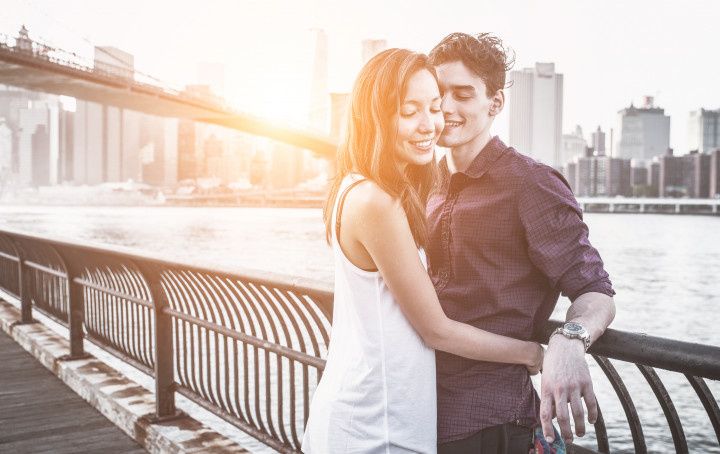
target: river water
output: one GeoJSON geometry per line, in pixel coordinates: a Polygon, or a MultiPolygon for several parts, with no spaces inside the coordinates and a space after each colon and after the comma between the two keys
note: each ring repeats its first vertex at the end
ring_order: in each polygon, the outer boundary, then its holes
{"type": "MultiPolygon", "coordinates": [[[[327,283],[332,281],[332,254],[325,242],[320,209],[133,207],[44,207],[0,206],[0,227],[77,241],[125,247],[163,258],[239,271],[250,269],[303,277],[327,283]]],[[[675,339],[720,346],[720,217],[589,213],[584,216],[590,228],[590,240],[600,251],[616,290],[617,315],[613,328],[675,339]]],[[[697,398],[682,376],[659,371],[680,416],[687,425],[686,436],[692,452],[720,452],[709,421],[697,398]]],[[[637,369],[632,366],[616,363],[635,401],[651,452],[672,452],[672,441],[660,407],[637,369]]],[[[608,426],[612,452],[632,452],[626,420],[613,391],[591,359],[597,394],[608,426]]],[[[561,298],[553,318],[562,318],[570,302],[561,298]]],[[[720,383],[709,382],[716,397],[720,396],[720,383]]],[[[580,443],[592,446],[592,433],[580,443]]]]}

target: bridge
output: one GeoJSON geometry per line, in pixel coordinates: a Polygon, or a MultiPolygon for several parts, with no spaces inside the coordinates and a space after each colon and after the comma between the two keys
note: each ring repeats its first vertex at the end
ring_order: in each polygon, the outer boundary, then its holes
{"type": "Polygon", "coordinates": [[[330,159],[335,157],[336,143],[326,136],[290,127],[233,110],[220,99],[175,89],[156,83],[136,81],[133,73],[120,66],[105,63],[99,68],[76,54],[24,36],[12,37],[0,33],[0,83],[39,92],[62,95],[159,116],[185,119],[217,125],[268,138],[313,151],[318,156],[330,159]]]}

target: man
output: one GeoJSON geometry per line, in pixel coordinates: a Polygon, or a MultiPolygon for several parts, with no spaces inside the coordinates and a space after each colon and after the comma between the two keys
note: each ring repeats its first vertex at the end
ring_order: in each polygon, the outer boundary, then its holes
{"type": "Polygon", "coordinates": [[[614,317],[613,289],[599,254],[588,241],[588,230],[576,201],[566,181],[557,171],[520,154],[490,134],[490,127],[505,105],[505,74],[511,65],[501,41],[494,36],[453,33],[441,41],[429,55],[436,68],[443,98],[442,105],[446,125],[439,143],[451,150],[441,162],[441,189],[427,203],[430,232],[429,258],[431,275],[444,310],[449,317],[496,333],[527,340],[543,329],[561,293],[572,300],[564,330],[550,338],[544,361],[540,400],[535,392],[526,368],[508,364],[476,362],[437,351],[438,391],[438,433],[439,453],[528,452],[534,428],[540,424],[547,441],[555,439],[551,421],[555,414],[564,440],[571,441],[570,414],[578,437],[585,434],[583,399],[587,408],[590,424],[597,419],[597,406],[584,354],[588,346],[600,337],[614,317]]]}

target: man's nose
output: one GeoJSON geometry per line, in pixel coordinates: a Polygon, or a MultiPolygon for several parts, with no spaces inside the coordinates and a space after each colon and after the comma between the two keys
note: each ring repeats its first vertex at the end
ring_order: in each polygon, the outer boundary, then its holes
{"type": "Polygon", "coordinates": [[[444,115],[446,116],[449,114],[454,113],[454,103],[452,97],[450,93],[445,93],[442,97],[441,105],[441,109],[444,115]]]}

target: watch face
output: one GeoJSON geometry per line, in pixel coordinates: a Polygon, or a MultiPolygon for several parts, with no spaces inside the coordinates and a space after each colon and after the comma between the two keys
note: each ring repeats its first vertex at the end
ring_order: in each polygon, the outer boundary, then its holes
{"type": "Polygon", "coordinates": [[[568,322],[564,324],[563,329],[567,332],[571,334],[580,334],[584,332],[585,330],[583,326],[577,323],[572,322],[568,322]]]}

